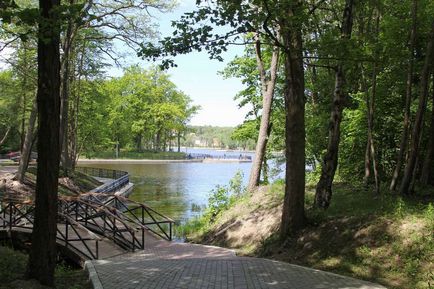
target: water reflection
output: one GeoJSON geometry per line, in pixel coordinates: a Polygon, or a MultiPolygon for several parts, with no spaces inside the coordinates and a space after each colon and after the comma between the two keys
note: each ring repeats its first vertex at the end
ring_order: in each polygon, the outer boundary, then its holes
{"type": "Polygon", "coordinates": [[[207,203],[209,192],[217,185],[226,185],[233,176],[240,170],[243,174],[245,184],[247,181],[249,172],[252,163],[175,163],[153,164],[98,164],[89,166],[112,169],[123,170],[129,172],[131,181],[135,184],[130,199],[145,203],[162,213],[176,220],[182,222],[191,217],[199,214],[203,208],[207,203]]]}

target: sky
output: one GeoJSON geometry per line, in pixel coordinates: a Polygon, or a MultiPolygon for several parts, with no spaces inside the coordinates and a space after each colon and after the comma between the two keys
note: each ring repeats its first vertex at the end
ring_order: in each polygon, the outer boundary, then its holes
{"type": "MultiPolygon", "coordinates": [[[[240,79],[225,79],[217,73],[223,70],[228,62],[232,60],[236,55],[242,55],[243,51],[243,47],[239,46],[228,47],[229,51],[223,54],[224,61],[210,60],[206,52],[193,52],[189,54],[176,56],[174,59],[177,67],[168,69],[168,72],[171,76],[171,81],[182,91],[192,98],[194,105],[201,105],[201,110],[192,119],[190,124],[195,125],[234,126],[242,123],[248,111],[248,108],[239,109],[237,103],[233,98],[243,87],[240,79]]],[[[195,7],[195,0],[182,0],[173,12],[153,15],[160,27],[159,30],[162,37],[171,35],[172,29],[169,21],[178,19],[184,12],[192,11],[195,7]]],[[[144,67],[148,67],[153,64],[151,63],[132,58],[127,61],[131,64],[137,63],[144,67]]],[[[122,73],[120,68],[114,68],[107,72],[113,76],[118,76],[122,73]]]]}
{"type": "MultiPolygon", "coordinates": [[[[193,52],[189,54],[176,56],[174,59],[177,66],[168,70],[168,72],[171,76],[171,80],[178,88],[189,96],[193,100],[193,104],[201,107],[200,111],[193,117],[190,123],[192,125],[236,126],[242,123],[249,108],[238,109],[238,104],[234,97],[243,87],[240,79],[225,79],[217,73],[223,70],[228,62],[229,62],[237,55],[241,56],[243,53],[243,46],[229,46],[228,51],[221,55],[225,61],[210,60],[206,52],[193,52]]],[[[160,13],[155,10],[151,10],[156,23],[159,23],[159,30],[162,37],[171,35],[173,30],[170,24],[172,20],[177,20],[185,12],[193,11],[195,7],[195,0],[178,0],[179,4],[172,12],[166,13],[160,13]]],[[[134,51],[127,51],[121,44],[117,43],[116,49],[125,50],[129,56],[122,62],[129,65],[138,64],[145,68],[155,65],[151,62],[140,60],[134,51]]],[[[110,76],[118,76],[122,75],[122,68],[114,66],[106,72],[110,76]]],[[[0,52],[0,70],[6,67],[1,58],[7,58],[10,51],[7,49],[0,52]]]]}

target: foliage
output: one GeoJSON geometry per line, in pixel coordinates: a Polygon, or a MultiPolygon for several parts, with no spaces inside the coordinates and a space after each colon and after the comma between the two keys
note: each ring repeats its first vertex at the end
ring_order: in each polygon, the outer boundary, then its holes
{"type": "Polygon", "coordinates": [[[184,224],[182,224],[176,228],[178,236],[183,237],[190,236],[197,233],[204,234],[218,219],[220,215],[231,208],[237,203],[243,200],[246,196],[246,189],[243,185],[243,174],[239,170],[230,181],[228,185],[218,185],[209,193],[208,204],[202,215],[193,218],[189,220],[184,224]]]}
{"type": "Polygon", "coordinates": [[[188,223],[190,227],[186,231],[188,238],[214,245],[223,245],[233,248],[241,255],[246,253],[251,256],[264,257],[280,260],[286,260],[292,263],[337,273],[382,284],[389,288],[397,288],[402,289],[411,288],[426,289],[432,280],[433,265],[431,261],[434,244],[432,229],[434,217],[432,198],[422,199],[411,197],[399,197],[387,194],[382,198],[373,199],[361,183],[336,183],[334,194],[334,200],[327,211],[313,209],[314,187],[307,187],[306,207],[309,225],[284,243],[278,242],[277,233],[270,224],[270,218],[266,218],[262,221],[258,220],[254,225],[268,233],[273,233],[270,237],[244,247],[245,241],[241,242],[234,236],[245,236],[252,233],[249,229],[243,235],[242,227],[234,228],[228,235],[220,234],[217,238],[216,233],[236,222],[242,222],[275,212],[274,217],[280,218],[280,208],[284,194],[284,182],[278,181],[254,196],[247,195],[243,199],[243,205],[249,209],[240,214],[238,206],[233,206],[221,213],[214,223],[207,223],[201,218],[188,223]],[[257,204],[259,198],[262,204],[257,204]]]}
{"type": "Polygon", "coordinates": [[[170,81],[168,75],[155,68],[144,70],[134,66],[127,69],[122,77],[105,80],[97,80],[84,83],[82,91],[79,130],[79,142],[82,146],[84,154],[89,157],[108,149],[123,148],[140,152],[146,149],[156,151],[165,150],[174,144],[177,135],[186,133],[188,120],[196,113],[199,107],[192,105],[189,97],[176,89],[175,85],[170,81]],[[93,118],[87,118],[90,114],[93,118]]]}
{"type": "Polygon", "coordinates": [[[181,142],[182,146],[193,147],[197,146],[202,147],[213,147],[225,149],[237,149],[241,148],[245,150],[246,149],[254,149],[254,145],[253,141],[247,138],[243,138],[233,137],[237,129],[230,127],[199,126],[188,126],[183,140],[181,142]]]}
{"type": "Polygon", "coordinates": [[[229,182],[229,185],[225,185],[223,186],[217,185],[216,188],[211,191],[208,200],[208,204],[206,209],[204,213],[206,219],[211,223],[215,221],[219,214],[231,207],[237,199],[239,199],[244,194],[245,190],[242,183],[243,175],[239,170],[229,182]]]}
{"type": "MultiPolygon", "coordinates": [[[[168,152],[144,151],[140,152],[136,151],[121,150],[117,158],[124,159],[145,159],[164,160],[185,159],[186,156],[184,152],[168,152]]],[[[98,159],[109,159],[117,157],[113,151],[109,150],[110,151],[105,151],[89,152],[87,156],[98,159]]]]}
{"type": "MultiPolygon", "coordinates": [[[[8,247],[0,246],[0,254],[2,257],[0,261],[0,288],[42,288],[41,286],[31,281],[24,281],[24,277],[28,256],[22,252],[14,250],[8,247]]],[[[56,288],[63,289],[88,289],[92,288],[90,283],[89,283],[87,274],[84,270],[78,269],[74,269],[65,264],[61,263],[56,267],[56,288]]]]}

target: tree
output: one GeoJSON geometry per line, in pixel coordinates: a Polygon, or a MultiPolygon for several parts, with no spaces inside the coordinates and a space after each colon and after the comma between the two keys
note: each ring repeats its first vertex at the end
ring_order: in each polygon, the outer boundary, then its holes
{"type": "Polygon", "coordinates": [[[409,54],[408,62],[407,67],[407,74],[406,87],[405,100],[404,115],[402,132],[400,146],[397,156],[397,160],[390,185],[390,190],[393,191],[396,189],[397,183],[398,178],[401,171],[403,160],[407,145],[408,139],[408,135],[410,127],[410,109],[412,97],[413,76],[414,64],[414,54],[416,38],[417,28],[417,9],[418,1],[414,0],[411,2],[413,3],[411,12],[412,16],[412,25],[410,33],[409,54]]]}
{"type": "Polygon", "coordinates": [[[261,169],[265,158],[266,148],[271,129],[270,124],[271,111],[275,85],[277,80],[277,73],[279,65],[279,48],[276,46],[273,47],[270,68],[270,76],[267,80],[261,49],[261,42],[259,34],[256,34],[255,45],[256,59],[260,77],[262,96],[263,100],[260,126],[258,134],[255,152],[255,157],[253,161],[249,179],[248,188],[249,191],[253,191],[255,187],[259,186],[261,169]]]}
{"type": "Polygon", "coordinates": [[[34,132],[38,109],[37,108],[37,101],[35,98],[33,105],[31,113],[29,118],[29,122],[26,134],[25,135],[25,139],[23,144],[21,156],[17,172],[15,177],[19,182],[24,183],[25,172],[26,173],[31,156],[31,151],[33,143],[34,137],[34,132]]]}
{"type": "Polygon", "coordinates": [[[32,235],[32,243],[27,270],[27,277],[36,279],[43,285],[54,286],[54,271],[56,263],[57,208],[57,197],[60,151],[59,143],[60,113],[60,72],[59,37],[60,25],[59,8],[60,0],[39,0],[39,6],[40,14],[38,40],[38,90],[37,95],[39,123],[38,138],[38,162],[35,198],[35,214],[32,235]]]}
{"type": "Polygon", "coordinates": [[[409,194],[409,187],[415,173],[416,158],[418,158],[421,139],[422,124],[424,113],[426,109],[428,96],[429,86],[429,77],[432,70],[434,55],[434,21],[432,21],[431,27],[431,31],[427,45],[424,65],[421,73],[420,92],[419,101],[414,124],[411,137],[411,148],[408,160],[406,165],[404,175],[400,187],[400,194],[409,194]]]}
{"type": "MultiPolygon", "coordinates": [[[[334,177],[338,163],[338,155],[340,140],[340,127],[342,119],[342,113],[344,108],[348,102],[347,95],[345,91],[345,74],[343,61],[340,60],[335,70],[335,83],[332,110],[329,123],[329,132],[327,150],[323,160],[321,175],[316,187],[315,202],[315,206],[326,209],[330,204],[332,193],[332,186],[334,177]]],[[[343,16],[341,32],[341,38],[345,46],[346,44],[351,37],[353,22],[354,0],[347,0],[345,6],[343,16]]]]}
{"type": "Polygon", "coordinates": [[[285,89],[284,93],[285,101],[286,120],[285,125],[285,140],[286,148],[285,152],[286,162],[286,177],[284,202],[282,212],[282,219],[280,227],[280,238],[283,240],[305,225],[304,203],[305,199],[305,89],[303,59],[302,28],[302,14],[304,8],[301,1],[292,1],[292,3],[284,5],[279,20],[284,54],[285,78],[285,89]]]}
{"type": "Polygon", "coordinates": [[[19,130],[19,120],[18,116],[15,112],[19,110],[20,105],[19,101],[20,97],[19,96],[20,92],[19,88],[20,86],[17,79],[12,75],[14,74],[12,70],[9,70],[0,72],[0,86],[1,90],[0,109],[0,140],[1,152],[8,148],[13,147],[20,143],[20,139],[14,136],[19,130]]]}
{"type": "MultiPolygon", "coordinates": [[[[186,14],[177,22],[173,24],[176,29],[172,37],[165,38],[157,45],[150,43],[145,44],[140,54],[149,58],[156,59],[161,56],[169,57],[205,48],[209,53],[211,58],[221,59],[220,52],[227,50],[228,45],[232,44],[241,38],[240,34],[248,32],[256,32],[255,27],[264,27],[264,36],[272,43],[280,48],[284,57],[285,85],[286,135],[286,176],[285,199],[283,208],[281,228],[281,237],[285,238],[305,224],[304,207],[305,183],[305,134],[304,111],[304,80],[302,30],[304,7],[302,1],[276,1],[272,7],[268,6],[268,0],[254,4],[228,1],[211,1],[209,6],[200,6],[198,11],[186,14]],[[228,25],[233,29],[224,35],[214,34],[212,25],[202,24],[208,20],[216,26],[228,25]],[[270,29],[273,25],[277,26],[281,36],[281,40],[270,29]],[[200,30],[194,25],[201,23],[200,30]]],[[[162,65],[167,68],[174,64],[173,60],[165,58],[162,65]]]]}
{"type": "Polygon", "coordinates": [[[427,147],[426,153],[422,169],[420,180],[423,185],[427,185],[429,184],[434,185],[434,157],[434,74],[432,75],[433,82],[431,95],[432,101],[432,106],[430,126],[429,135],[429,141],[427,147]]]}

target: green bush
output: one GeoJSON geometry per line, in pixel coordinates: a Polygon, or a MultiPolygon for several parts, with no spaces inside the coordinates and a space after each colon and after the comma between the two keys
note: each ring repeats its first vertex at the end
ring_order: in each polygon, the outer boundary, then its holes
{"type": "Polygon", "coordinates": [[[210,193],[208,199],[208,204],[202,215],[189,220],[188,222],[177,227],[177,235],[180,237],[188,236],[192,234],[206,231],[210,224],[214,223],[220,214],[231,207],[245,195],[246,189],[243,185],[243,174],[239,170],[230,181],[228,185],[217,185],[210,193]]]}

